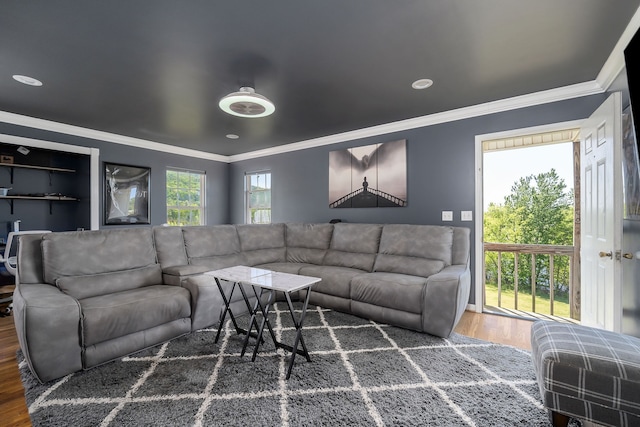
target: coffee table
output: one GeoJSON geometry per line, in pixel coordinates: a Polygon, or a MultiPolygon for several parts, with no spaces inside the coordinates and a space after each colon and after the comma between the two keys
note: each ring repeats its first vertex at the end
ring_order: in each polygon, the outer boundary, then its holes
{"type": "Polygon", "coordinates": [[[304,356],[307,361],[311,361],[302,333],[302,329],[308,306],[311,286],[321,280],[320,278],[272,271],[266,269],[244,266],[236,266],[203,273],[214,278],[224,301],[225,306],[216,338],[217,343],[226,313],[229,313],[237,333],[245,334],[241,356],[245,354],[250,336],[254,336],[256,340],[252,356],[254,362],[259,348],[263,341],[263,333],[266,325],[276,348],[281,348],[291,352],[286,378],[289,380],[296,354],[304,356]],[[283,292],[297,333],[292,346],[278,341],[268,318],[268,313],[275,300],[277,290],[283,292]],[[239,327],[230,306],[231,298],[236,287],[240,289],[244,300],[251,315],[248,331],[239,327]],[[291,293],[305,289],[307,290],[301,313],[297,318],[291,298],[291,293]],[[252,308],[242,284],[250,285],[256,298],[256,302],[252,308]],[[227,297],[219,280],[229,281],[233,283],[231,290],[227,297]],[[262,314],[262,320],[258,326],[257,318],[258,314],[262,314]],[[268,295],[266,305],[262,300],[265,293],[268,295]],[[251,332],[255,326],[256,333],[251,332]],[[303,349],[298,349],[299,344],[303,349]]]}

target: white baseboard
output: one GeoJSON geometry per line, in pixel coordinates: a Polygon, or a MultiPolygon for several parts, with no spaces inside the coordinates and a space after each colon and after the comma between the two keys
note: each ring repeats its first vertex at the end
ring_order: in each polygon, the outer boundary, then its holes
{"type": "Polygon", "coordinates": [[[474,304],[467,304],[466,310],[469,311],[477,312],[476,305],[474,304]]]}

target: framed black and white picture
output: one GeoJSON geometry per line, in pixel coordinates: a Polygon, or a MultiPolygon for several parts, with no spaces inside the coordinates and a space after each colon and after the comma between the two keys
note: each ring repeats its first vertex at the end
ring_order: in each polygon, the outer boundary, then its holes
{"type": "Polygon", "coordinates": [[[105,225],[144,224],[150,224],[149,192],[151,168],[110,163],[104,162],[105,205],[104,219],[105,225]]]}
{"type": "Polygon", "coordinates": [[[329,152],[329,208],[392,207],[404,207],[407,203],[407,171],[406,140],[388,142],[334,151],[329,152]]]}

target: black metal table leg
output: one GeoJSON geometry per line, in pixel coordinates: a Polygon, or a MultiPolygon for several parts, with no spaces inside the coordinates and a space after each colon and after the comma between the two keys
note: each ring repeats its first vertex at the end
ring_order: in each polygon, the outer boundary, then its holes
{"type": "MultiPolygon", "coordinates": [[[[249,299],[241,283],[238,283],[238,288],[239,288],[245,302],[246,308],[247,306],[248,313],[255,313],[256,306],[252,309],[250,304],[249,299]]],[[[249,336],[256,338],[258,334],[251,332],[254,325],[257,331],[258,327],[257,321],[254,316],[249,324],[249,330],[244,332],[249,336]]],[[[260,337],[260,342],[264,344],[264,339],[260,337]]],[[[253,290],[255,295],[255,289],[252,287],[253,290]]]]}
{"type": "MultiPolygon", "coordinates": [[[[251,311],[250,303],[240,283],[236,282],[232,282],[232,287],[228,298],[225,294],[222,286],[218,278],[214,278],[219,290],[224,303],[225,307],[221,315],[219,327],[214,342],[217,343],[218,341],[223,327],[227,312],[228,312],[237,334],[244,334],[248,336],[251,335],[255,337],[255,333],[251,334],[251,328],[247,330],[239,326],[230,306],[232,296],[236,287],[240,289],[241,293],[249,311],[251,311]]],[[[257,328],[257,321],[256,326],[257,328]]]]}
{"type": "Polygon", "coordinates": [[[238,326],[234,316],[230,308],[230,302],[237,283],[233,282],[230,294],[228,300],[225,294],[222,286],[218,278],[214,278],[224,303],[225,307],[221,315],[218,330],[214,342],[217,343],[219,339],[221,331],[224,326],[224,321],[226,317],[227,311],[230,315],[230,317],[235,328],[237,333],[239,334],[242,332],[238,326]]]}
{"type": "MultiPolygon", "coordinates": [[[[262,337],[258,335],[257,331],[260,330],[256,320],[256,315],[258,308],[260,304],[260,298],[256,298],[256,302],[252,309],[245,292],[241,287],[243,296],[249,308],[249,311],[251,315],[249,324],[249,328],[248,332],[245,337],[243,344],[242,350],[240,356],[243,357],[246,351],[253,326],[256,326],[256,337],[258,340],[256,344],[263,342],[262,337]]],[[[254,291],[255,294],[255,288],[254,291]]]]}
{"type": "Polygon", "coordinates": [[[302,346],[304,350],[300,353],[305,356],[307,361],[311,361],[310,357],[302,336],[302,328],[305,317],[306,316],[307,308],[311,292],[308,289],[299,320],[296,320],[293,305],[289,293],[285,293],[288,307],[296,329],[296,336],[291,351],[291,356],[287,372],[286,379],[288,380],[290,377],[296,354],[298,354],[298,349],[297,349],[299,342],[302,346]]]}
{"type": "MultiPolygon", "coordinates": [[[[269,310],[273,303],[275,298],[275,294],[272,290],[268,290],[269,294],[267,304],[263,307],[261,302],[259,303],[259,307],[263,315],[263,318],[258,331],[258,337],[262,338],[265,324],[266,324],[269,331],[272,339],[277,349],[277,339],[274,332],[268,317],[269,310]]],[[[260,342],[257,341],[254,349],[252,357],[252,361],[255,361],[260,342]]],[[[259,301],[262,296],[264,291],[263,287],[261,289],[259,298],[254,286],[254,292],[259,301]]]]}

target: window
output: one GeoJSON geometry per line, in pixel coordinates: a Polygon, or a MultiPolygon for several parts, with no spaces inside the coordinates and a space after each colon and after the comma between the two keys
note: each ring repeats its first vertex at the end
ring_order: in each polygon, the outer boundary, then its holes
{"type": "Polygon", "coordinates": [[[172,226],[197,225],[205,225],[205,200],[204,200],[206,176],[204,172],[173,169],[167,169],[166,176],[167,218],[167,223],[172,226]]]}
{"type": "Polygon", "coordinates": [[[249,224],[260,224],[271,223],[271,172],[255,172],[253,173],[247,173],[245,182],[246,210],[245,222],[249,224]]]}

